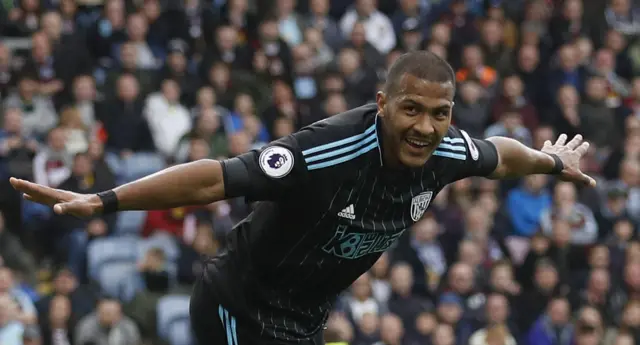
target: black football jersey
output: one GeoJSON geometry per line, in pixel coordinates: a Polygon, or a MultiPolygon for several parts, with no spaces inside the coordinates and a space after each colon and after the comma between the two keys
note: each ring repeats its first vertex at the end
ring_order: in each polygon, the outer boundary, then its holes
{"type": "Polygon", "coordinates": [[[245,196],[248,200],[256,202],[253,213],[237,225],[228,238],[228,249],[207,264],[207,279],[212,290],[239,323],[244,323],[265,337],[293,343],[309,338],[321,330],[331,307],[338,294],[369,269],[384,251],[390,248],[401,235],[423,216],[431,201],[446,184],[471,176],[486,176],[495,170],[498,162],[496,149],[491,142],[470,138],[464,131],[451,127],[432,156],[423,167],[416,169],[394,170],[384,167],[381,150],[380,121],[375,104],[369,104],[312,124],[292,135],[275,141],[262,148],[223,162],[224,180],[227,197],[245,196]]]}

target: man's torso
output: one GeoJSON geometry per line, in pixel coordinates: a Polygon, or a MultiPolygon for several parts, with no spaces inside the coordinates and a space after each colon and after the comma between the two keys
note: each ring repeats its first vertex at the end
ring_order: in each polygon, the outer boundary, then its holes
{"type": "Polygon", "coordinates": [[[308,337],[318,332],[324,324],[326,315],[337,295],[371,267],[381,254],[392,246],[403,233],[423,216],[430,203],[444,185],[455,180],[459,164],[468,158],[467,145],[460,132],[452,128],[427,164],[418,169],[395,171],[383,166],[379,145],[375,106],[367,105],[323,121],[322,129],[317,129],[313,135],[321,137],[322,144],[304,148],[303,138],[298,141],[300,154],[290,158],[305,161],[306,173],[305,180],[274,200],[258,202],[252,214],[238,225],[229,237],[229,249],[214,261],[213,289],[232,312],[246,313],[247,319],[261,329],[261,334],[286,340],[293,340],[308,337]]]}

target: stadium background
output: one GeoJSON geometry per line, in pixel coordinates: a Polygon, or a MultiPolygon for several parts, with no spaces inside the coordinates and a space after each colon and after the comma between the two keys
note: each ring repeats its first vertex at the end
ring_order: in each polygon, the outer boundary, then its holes
{"type": "Polygon", "coordinates": [[[28,344],[83,345],[191,344],[187,315],[189,287],[199,272],[198,258],[224,247],[224,235],[250,211],[241,199],[195,208],[178,208],[167,211],[131,212],[85,220],[52,215],[48,209],[25,202],[7,184],[10,175],[86,194],[104,190],[178,163],[204,158],[231,157],[290,133],[307,124],[373,100],[388,67],[402,52],[426,48],[452,62],[459,87],[452,122],[477,137],[507,135],[535,148],[556,135],[581,133],[593,144],[582,168],[599,179],[598,189],[582,189],[541,175],[517,181],[462,180],[448,187],[434,200],[425,218],[340,299],[326,329],[326,339],[357,345],[548,344],[623,345],[640,343],[640,242],[637,235],[640,205],[640,7],[629,0],[117,0],[0,0],[0,211],[0,345],[28,344]]]}

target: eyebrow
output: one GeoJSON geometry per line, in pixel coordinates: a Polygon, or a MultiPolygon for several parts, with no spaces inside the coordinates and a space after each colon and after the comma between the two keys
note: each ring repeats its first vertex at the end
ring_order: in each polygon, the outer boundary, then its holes
{"type": "Polygon", "coordinates": [[[429,107],[423,104],[412,99],[405,99],[400,102],[402,104],[415,106],[421,109],[427,109],[432,111],[441,110],[448,110],[452,108],[453,104],[454,103],[448,104],[443,104],[432,107],[429,107]]]}

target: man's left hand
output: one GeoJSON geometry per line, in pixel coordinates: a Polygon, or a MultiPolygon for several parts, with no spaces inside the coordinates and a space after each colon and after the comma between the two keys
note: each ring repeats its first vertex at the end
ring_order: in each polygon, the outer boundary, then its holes
{"type": "Polygon", "coordinates": [[[591,177],[583,173],[580,169],[580,162],[582,158],[587,152],[589,148],[589,143],[583,141],[582,135],[576,135],[572,140],[567,143],[567,134],[561,134],[554,145],[549,140],[545,141],[544,145],[541,151],[548,154],[554,154],[558,156],[564,165],[564,169],[559,175],[560,180],[574,182],[593,187],[596,185],[596,181],[591,177]]]}

